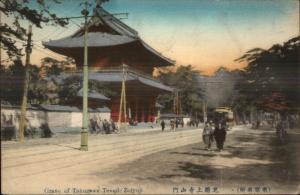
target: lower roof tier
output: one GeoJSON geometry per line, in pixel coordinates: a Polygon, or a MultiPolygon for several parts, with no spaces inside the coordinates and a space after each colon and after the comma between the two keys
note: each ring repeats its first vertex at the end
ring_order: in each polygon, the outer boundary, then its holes
{"type": "MultiPolygon", "coordinates": [[[[126,88],[126,92],[128,96],[132,95],[137,96],[135,95],[142,96],[149,96],[161,93],[168,92],[173,92],[174,89],[172,87],[165,85],[159,81],[149,76],[130,70],[128,70],[125,75],[126,88]]],[[[121,89],[121,85],[123,78],[123,71],[118,69],[114,70],[106,70],[95,72],[89,72],[89,80],[93,80],[105,84],[112,90],[119,93],[121,89]]],[[[48,77],[47,79],[54,79],[56,82],[61,83],[66,79],[71,79],[74,77],[82,77],[82,72],[75,72],[73,73],[63,73],[57,76],[48,77]]]]}

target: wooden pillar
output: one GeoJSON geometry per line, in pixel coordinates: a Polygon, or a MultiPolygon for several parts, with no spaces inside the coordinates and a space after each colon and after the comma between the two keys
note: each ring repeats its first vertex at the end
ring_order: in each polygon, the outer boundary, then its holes
{"type": "Polygon", "coordinates": [[[142,113],[141,118],[141,122],[145,122],[145,108],[144,101],[142,101],[141,104],[141,115],[142,113]]]}
{"type": "Polygon", "coordinates": [[[135,121],[139,122],[138,119],[139,119],[138,116],[139,112],[138,114],[138,99],[136,96],[135,107],[135,121]]]}
{"type": "Polygon", "coordinates": [[[148,122],[152,122],[152,102],[149,102],[148,105],[148,113],[147,120],[148,122]]]}
{"type": "Polygon", "coordinates": [[[114,121],[118,121],[119,111],[120,113],[119,106],[120,102],[118,98],[114,98],[116,99],[112,99],[111,102],[111,117],[114,121]]]}

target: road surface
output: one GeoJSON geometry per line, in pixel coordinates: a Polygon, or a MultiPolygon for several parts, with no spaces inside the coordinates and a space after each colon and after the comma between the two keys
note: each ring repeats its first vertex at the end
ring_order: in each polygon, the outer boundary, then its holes
{"type": "Polygon", "coordinates": [[[172,194],[200,194],[225,193],[229,194],[240,193],[249,194],[292,193],[299,194],[300,172],[300,165],[299,145],[300,131],[296,129],[289,131],[288,143],[278,144],[273,130],[267,129],[254,130],[244,126],[238,126],[228,133],[225,145],[225,150],[221,152],[204,150],[201,141],[201,129],[184,130],[175,132],[169,131],[126,135],[90,136],[89,151],[85,152],[77,150],[80,138],[75,136],[70,139],[59,139],[59,141],[30,143],[23,146],[16,144],[2,144],[2,193],[21,193],[72,194],[76,193],[103,194],[163,193],[172,194]]]}

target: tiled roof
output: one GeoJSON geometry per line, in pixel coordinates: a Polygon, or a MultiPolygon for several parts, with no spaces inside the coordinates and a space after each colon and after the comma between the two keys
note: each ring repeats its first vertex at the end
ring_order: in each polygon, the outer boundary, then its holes
{"type": "MultiPolygon", "coordinates": [[[[88,24],[89,30],[87,40],[88,47],[97,47],[97,48],[114,46],[127,44],[132,43],[138,43],[142,50],[149,52],[151,59],[155,59],[156,64],[159,66],[167,66],[172,65],[176,62],[164,56],[151,47],[147,44],[141,39],[136,31],[100,7],[94,9],[94,16],[90,19],[88,24]]],[[[83,33],[84,31],[83,27],[76,32],[72,35],[61,39],[55,40],[51,40],[47,42],[43,42],[43,45],[47,48],[56,52],[66,55],[65,50],[76,49],[83,47],[84,39],[83,33]]]]}
{"type": "MultiPolygon", "coordinates": [[[[95,91],[89,91],[88,96],[90,98],[102,100],[107,101],[111,99],[107,97],[102,94],[95,91]]],[[[83,89],[80,89],[77,94],[77,96],[78,96],[82,97],[83,95],[83,89]]]]}

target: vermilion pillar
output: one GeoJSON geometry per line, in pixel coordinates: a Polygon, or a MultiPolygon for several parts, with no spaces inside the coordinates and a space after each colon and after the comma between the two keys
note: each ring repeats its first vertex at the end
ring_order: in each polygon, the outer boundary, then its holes
{"type": "Polygon", "coordinates": [[[141,115],[142,113],[141,118],[141,122],[145,122],[145,110],[144,112],[145,107],[144,102],[141,102],[141,107],[142,109],[141,113],[142,111],[141,115]]]}
{"type": "Polygon", "coordinates": [[[149,102],[148,107],[148,115],[147,120],[148,122],[152,122],[151,118],[152,120],[152,102],[149,102]]]}
{"type": "Polygon", "coordinates": [[[136,102],[135,100],[135,121],[139,122],[138,119],[138,98],[135,98],[136,102]]]}

